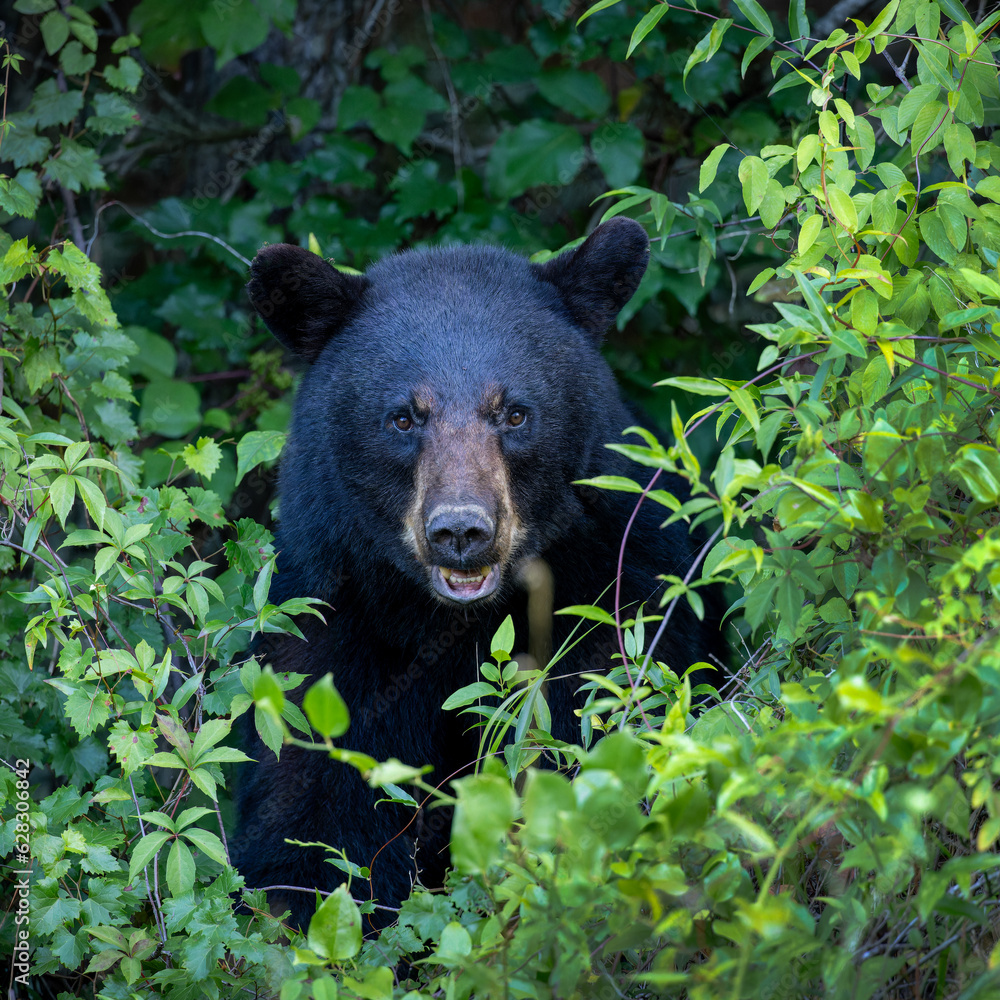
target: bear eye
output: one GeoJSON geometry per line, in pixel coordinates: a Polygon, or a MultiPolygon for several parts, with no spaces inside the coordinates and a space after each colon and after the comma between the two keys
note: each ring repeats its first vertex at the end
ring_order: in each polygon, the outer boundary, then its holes
{"type": "Polygon", "coordinates": [[[413,420],[409,414],[398,414],[392,419],[392,423],[395,429],[401,432],[409,432],[413,426],[413,420]]]}
{"type": "Polygon", "coordinates": [[[507,425],[513,427],[517,427],[521,425],[525,422],[527,415],[523,409],[515,408],[510,411],[507,417],[507,425]]]}

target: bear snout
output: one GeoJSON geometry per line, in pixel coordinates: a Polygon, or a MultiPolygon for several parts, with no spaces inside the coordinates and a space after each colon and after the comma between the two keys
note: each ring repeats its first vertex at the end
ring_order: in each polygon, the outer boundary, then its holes
{"type": "Polygon", "coordinates": [[[435,508],[425,522],[425,536],[429,549],[439,563],[449,565],[468,565],[481,562],[493,543],[496,525],[494,520],[482,506],[471,504],[461,505],[441,505],[435,508]]]}

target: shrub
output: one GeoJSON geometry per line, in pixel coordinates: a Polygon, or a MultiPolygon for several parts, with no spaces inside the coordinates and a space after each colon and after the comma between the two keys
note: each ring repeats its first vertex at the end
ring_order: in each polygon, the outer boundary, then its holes
{"type": "MultiPolygon", "coordinates": [[[[15,873],[15,907],[0,935],[20,961],[25,912],[37,996],[57,983],[105,997],[279,994],[284,998],[416,996],[987,996],[996,990],[997,745],[1000,569],[1000,371],[1000,147],[990,140],[999,94],[992,36],[1000,13],[976,23],[956,0],[893,1],[874,18],[812,40],[803,3],[778,27],[755,0],[737,0],[730,14],[656,4],[634,27],[615,0],[598,2],[580,21],[602,24],[606,44],[627,50],[681,102],[732,95],[737,73],[773,77],[766,129],[708,147],[704,124],[690,142],[703,161],[687,201],[673,200],[634,169],[636,135],[597,162],[615,189],[607,213],[634,213],[661,239],[642,303],[663,303],[682,244],[693,274],[668,294],[697,313],[717,276],[720,244],[738,287],[775,310],[741,345],[763,345],[755,377],[706,371],[663,380],[674,407],[666,446],[649,435],[619,444],[652,470],[648,483],[609,482],[707,530],[703,561],[636,620],[612,622],[598,609],[576,609],[588,627],[617,628],[620,654],[608,673],[591,676],[581,747],[562,749],[562,770],[529,768],[546,742],[540,683],[523,688],[508,664],[514,639],[502,629],[476,690],[457,693],[450,704],[483,720],[475,695],[495,687],[505,704],[485,718],[484,741],[507,729],[504,752],[455,788],[454,871],[446,893],[415,892],[378,940],[361,940],[361,912],[348,887],[328,896],[304,938],[285,948],[276,920],[232,911],[241,880],[227,862],[225,766],[243,756],[226,743],[233,719],[251,710],[271,746],[318,731],[322,750],[347,721],[331,684],[314,690],[303,714],[283,694],[299,682],[241,657],[255,631],[292,630],[309,601],[268,604],[273,537],[231,503],[233,488],[275,460],[282,444],[279,357],[244,343],[237,257],[166,260],[111,299],[74,213],[78,200],[108,183],[101,160],[131,124],[139,39],[120,33],[98,76],[93,18],[39,1],[40,31],[68,86],[39,85],[0,146],[18,171],[0,182],[0,206],[10,216],[53,219],[42,190],[59,190],[73,242],[3,238],[2,542],[0,725],[13,769],[0,776],[1,840],[15,873]],[[685,665],[657,662],[656,644],[674,605],[711,580],[728,582],[744,661],[717,701],[693,718],[685,665]],[[156,308],[178,331],[174,344],[137,321],[157,278],[170,293],[156,308]],[[205,386],[202,375],[226,363],[241,365],[235,405],[205,386]],[[682,38],[699,22],[707,29],[681,66],[664,48],[665,28],[676,22],[682,38]],[[689,479],[693,497],[683,504],[656,488],[664,468],[689,479]],[[700,428],[715,427],[719,457],[702,483],[700,428]],[[685,418],[692,394],[709,404],[685,418]],[[179,370],[175,342],[196,370],[179,370]]],[[[350,91],[342,130],[366,123],[381,142],[412,151],[392,103],[418,93],[427,115],[439,108],[409,53],[381,51],[372,64],[387,86],[350,91]]],[[[544,164],[524,174],[523,152],[539,135],[576,148],[568,122],[523,116],[497,140],[484,170],[495,199],[515,198],[549,180],[544,164]]],[[[374,241],[404,217],[444,219],[442,238],[476,231],[471,172],[448,204],[418,200],[441,166],[431,155],[414,166],[421,183],[395,178],[391,227],[357,223],[374,241]]],[[[585,120],[605,100],[575,64],[570,75],[537,68],[541,97],[585,120]]],[[[271,224],[238,201],[206,200],[199,224],[262,241],[271,224]]],[[[395,797],[434,795],[411,767],[354,760],[395,797]]],[[[363,170],[369,155],[345,132],[308,169],[363,170]]],[[[308,133],[314,108],[272,71],[273,97],[308,133]]],[[[227,60],[242,54],[233,23],[206,20],[197,27],[227,60]]],[[[254,182],[277,199],[285,181],[278,160],[258,167],[254,182]]],[[[153,224],[189,220],[194,206],[166,200],[152,212],[153,224]]],[[[551,51],[574,45],[567,25],[553,18],[532,37],[562,33],[551,51]]],[[[302,216],[291,227],[305,243],[315,222],[302,216]]],[[[222,113],[237,113],[233,91],[220,97],[222,113]]]]}

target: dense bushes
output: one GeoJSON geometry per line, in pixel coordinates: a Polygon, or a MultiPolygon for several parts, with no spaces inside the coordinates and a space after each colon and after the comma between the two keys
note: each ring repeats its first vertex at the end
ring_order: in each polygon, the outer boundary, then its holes
{"type": "MultiPolygon", "coordinates": [[[[990,140],[999,95],[992,37],[1000,15],[971,17],[955,0],[896,3],[812,41],[802,4],[780,26],[753,0],[724,12],[599,3],[578,26],[552,3],[507,34],[467,30],[424,6],[347,37],[365,71],[342,86],[337,125],[297,72],[265,57],[268,22],[291,24],[291,6],[241,3],[198,14],[146,0],[131,15],[141,40],[102,11],[23,0],[14,48],[30,88],[8,107],[0,204],[10,223],[0,246],[3,355],[0,733],[7,748],[0,840],[18,875],[30,844],[30,995],[216,996],[252,989],[294,997],[425,995],[472,996],[985,996],[996,990],[998,619],[1000,148],[990,140]],[[648,483],[608,482],[706,527],[705,561],[670,596],[696,605],[699,582],[728,579],[742,665],[720,702],[692,720],[689,687],[654,655],[672,605],[622,625],[620,661],[591,678],[583,748],[566,750],[563,772],[524,770],[540,743],[538,701],[505,668],[516,640],[500,633],[481,679],[509,699],[483,738],[510,724],[515,742],[457,790],[453,883],[446,894],[415,893],[380,940],[362,942],[359,909],[345,889],[327,899],[307,937],[288,950],[271,918],[235,916],[224,828],[230,723],[252,709],[271,746],[311,729],[283,693],[297,681],[241,657],[255,630],[291,629],[305,602],[269,606],[268,469],[281,450],[290,379],[263,335],[247,325],[243,261],[262,241],[288,237],[352,265],[411,241],[491,238],[534,249],[561,244],[604,209],[637,215],[660,240],[628,328],[609,348],[629,386],[676,362],[663,397],[664,439],[621,444],[655,470],[679,469],[696,491],[683,507],[648,483]],[[206,118],[225,151],[181,192],[138,211],[149,230],[95,196],[107,188],[124,201],[139,176],[163,178],[179,149],[147,123],[171,108],[202,143],[206,129],[170,88],[184,50],[208,45],[217,58],[206,118]],[[719,322],[746,316],[748,294],[765,305],[746,331],[715,332],[719,322]],[[712,335],[684,341],[686,314],[712,335]],[[254,80],[224,79],[240,59],[254,80]]],[[[318,690],[305,708],[322,741],[344,731],[342,709],[333,688],[318,690]]],[[[372,773],[393,797],[429,794],[411,768],[393,762],[372,773]]],[[[20,943],[17,905],[1,930],[5,949],[20,943]]],[[[452,699],[475,714],[474,689],[452,699]]]]}

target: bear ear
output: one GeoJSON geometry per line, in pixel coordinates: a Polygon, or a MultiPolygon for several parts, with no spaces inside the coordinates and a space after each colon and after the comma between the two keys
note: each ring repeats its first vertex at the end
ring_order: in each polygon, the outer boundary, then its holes
{"type": "Polygon", "coordinates": [[[600,226],[576,250],[562,254],[537,267],[540,278],[555,285],[575,321],[586,331],[596,337],[601,336],[636,290],[646,269],[649,255],[649,241],[643,226],[631,219],[617,215],[600,226]]]}
{"type": "Polygon", "coordinates": [[[263,246],[250,265],[250,279],[247,289],[251,303],[275,337],[293,353],[310,363],[315,361],[331,338],[342,328],[359,304],[368,283],[366,277],[342,273],[315,254],[303,248],[287,244],[263,246]]]}

